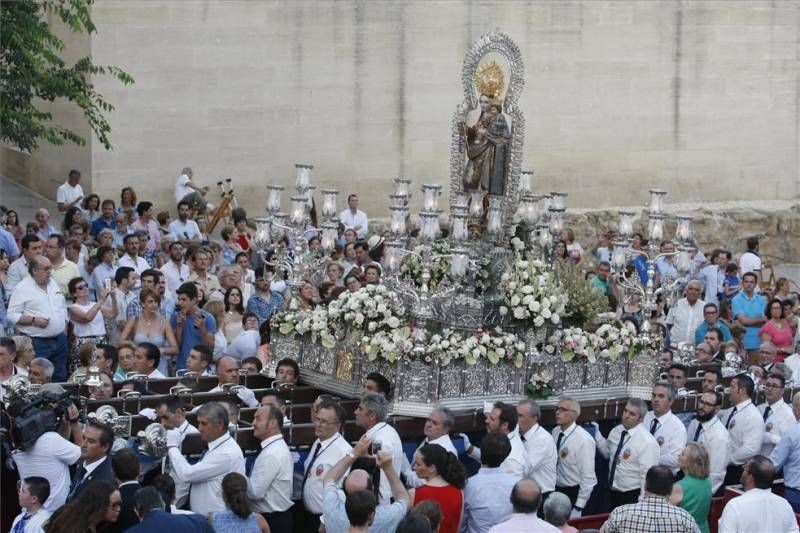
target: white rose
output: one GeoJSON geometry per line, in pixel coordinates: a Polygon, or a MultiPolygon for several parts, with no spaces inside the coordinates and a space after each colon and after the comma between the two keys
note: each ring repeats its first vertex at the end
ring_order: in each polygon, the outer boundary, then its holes
{"type": "Polygon", "coordinates": [[[354,318],[354,322],[357,326],[363,324],[365,318],[363,314],[359,313],[356,313],[354,318]]]}
{"type": "Polygon", "coordinates": [[[523,294],[530,295],[534,292],[534,290],[532,286],[528,285],[524,285],[521,290],[523,294]]]}
{"type": "Polygon", "coordinates": [[[367,327],[368,331],[372,332],[373,331],[377,328],[377,323],[373,321],[370,321],[367,327]]]}
{"type": "Polygon", "coordinates": [[[538,301],[534,300],[529,306],[530,311],[534,313],[538,313],[540,311],[541,307],[540,303],[538,301]]]}
{"type": "Polygon", "coordinates": [[[551,317],[551,321],[553,324],[557,324],[560,322],[560,318],[559,314],[553,314],[551,317]]]}
{"type": "Polygon", "coordinates": [[[387,321],[387,325],[392,328],[398,328],[400,324],[400,322],[398,318],[393,316],[394,317],[390,317],[387,321]]]}
{"type": "Polygon", "coordinates": [[[544,324],[544,320],[541,316],[537,316],[534,320],[534,324],[536,327],[540,327],[544,324]]]}
{"type": "Polygon", "coordinates": [[[502,306],[499,308],[499,312],[501,316],[506,316],[508,312],[508,308],[504,306],[502,306]]]}
{"type": "Polygon", "coordinates": [[[517,307],[518,308],[514,308],[513,313],[514,318],[517,319],[521,319],[525,318],[525,314],[524,309],[517,307]]]}
{"type": "Polygon", "coordinates": [[[550,308],[546,308],[542,310],[541,315],[543,318],[547,319],[551,317],[551,311],[548,309],[550,308]]]}
{"type": "Polygon", "coordinates": [[[510,301],[510,305],[513,307],[515,307],[519,305],[521,300],[518,295],[515,295],[511,297],[510,301]]]}

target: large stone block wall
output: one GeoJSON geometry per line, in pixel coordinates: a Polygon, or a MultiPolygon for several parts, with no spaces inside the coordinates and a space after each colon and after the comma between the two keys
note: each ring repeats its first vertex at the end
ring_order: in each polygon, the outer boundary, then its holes
{"type": "Polygon", "coordinates": [[[120,65],[137,79],[128,89],[109,79],[97,79],[97,87],[118,108],[111,116],[114,150],[108,153],[95,143],[91,148],[90,181],[94,191],[117,198],[121,185],[131,183],[166,206],[172,204],[172,186],[181,166],[193,165],[197,179],[211,184],[219,177],[233,177],[238,199],[252,213],[263,209],[266,183],[292,184],[294,162],[315,164],[314,181],[320,186],[360,192],[368,213],[385,217],[390,178],[401,173],[413,179],[416,188],[421,182],[447,183],[450,118],[461,96],[460,67],[469,45],[485,32],[500,28],[520,45],[526,67],[526,86],[520,103],[527,120],[524,166],[537,169],[537,189],[569,191],[571,207],[599,207],[639,203],[652,185],[669,190],[673,201],[777,200],[797,197],[800,185],[800,2],[585,1],[427,2],[331,2],[95,0],[92,10],[98,30],[90,45],[96,63],[120,65]]]}

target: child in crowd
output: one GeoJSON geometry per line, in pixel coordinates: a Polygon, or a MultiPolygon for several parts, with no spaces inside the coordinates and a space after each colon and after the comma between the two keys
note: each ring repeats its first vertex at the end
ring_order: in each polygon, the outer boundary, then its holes
{"type": "Polygon", "coordinates": [[[33,476],[26,478],[18,483],[18,501],[22,511],[14,520],[10,532],[12,533],[34,531],[42,531],[42,527],[50,517],[52,513],[43,508],[43,505],[49,496],[50,492],[50,484],[46,478],[33,476]]]}
{"type": "Polygon", "coordinates": [[[725,273],[726,274],[723,283],[723,291],[720,295],[719,299],[721,302],[731,300],[739,292],[741,281],[738,272],[738,266],[732,262],[726,266],[725,273]]]}

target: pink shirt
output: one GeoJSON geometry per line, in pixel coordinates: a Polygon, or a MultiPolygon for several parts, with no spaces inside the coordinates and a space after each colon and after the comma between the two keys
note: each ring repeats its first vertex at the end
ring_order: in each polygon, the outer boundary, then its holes
{"type": "Polygon", "coordinates": [[[161,234],[157,222],[151,218],[146,224],[142,222],[141,218],[130,224],[132,229],[137,230],[144,230],[148,232],[150,238],[147,244],[147,251],[153,251],[158,250],[160,247],[161,234]]]}
{"type": "Polygon", "coordinates": [[[778,350],[787,353],[791,353],[793,336],[791,326],[789,322],[783,319],[783,327],[781,330],[773,324],[772,321],[768,321],[759,331],[759,336],[766,334],[770,336],[772,344],[776,346],[778,350]]]}

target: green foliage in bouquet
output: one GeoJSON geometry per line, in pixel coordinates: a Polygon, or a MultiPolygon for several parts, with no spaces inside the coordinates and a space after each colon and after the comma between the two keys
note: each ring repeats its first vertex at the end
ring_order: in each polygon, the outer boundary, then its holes
{"type": "Polygon", "coordinates": [[[607,297],[594,287],[574,265],[569,263],[559,266],[557,275],[560,283],[568,298],[564,315],[565,326],[574,326],[583,327],[589,322],[594,320],[598,314],[608,311],[609,306],[607,297]]]}

